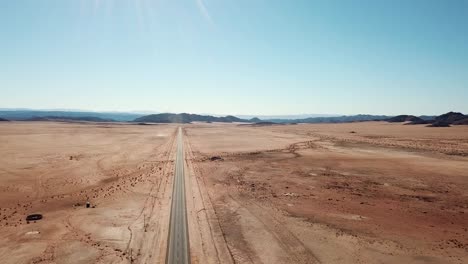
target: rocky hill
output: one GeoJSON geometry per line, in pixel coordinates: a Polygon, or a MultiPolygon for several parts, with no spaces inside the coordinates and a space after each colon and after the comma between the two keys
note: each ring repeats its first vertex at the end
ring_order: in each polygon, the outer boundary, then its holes
{"type": "MultiPolygon", "coordinates": [[[[468,116],[458,112],[448,112],[448,113],[440,115],[435,117],[431,120],[426,120],[421,118],[417,119],[411,120],[411,122],[406,124],[412,125],[423,124],[430,124],[427,126],[432,127],[448,127],[452,125],[468,125],[468,116]]],[[[403,116],[398,116],[401,117],[403,116]]]]}
{"type": "Polygon", "coordinates": [[[409,122],[407,121],[414,122],[421,122],[425,121],[421,118],[411,115],[399,115],[385,120],[388,122],[409,122]]]}
{"type": "Polygon", "coordinates": [[[443,114],[435,118],[435,121],[445,122],[451,124],[452,124],[457,121],[461,120],[466,119],[468,118],[468,116],[458,112],[449,112],[445,114],[443,114]]]}
{"type": "Polygon", "coordinates": [[[447,122],[441,121],[436,121],[428,125],[428,127],[450,127],[451,124],[447,122]]]}
{"type": "Polygon", "coordinates": [[[455,121],[454,123],[453,121],[453,125],[468,125],[468,116],[467,118],[455,121]]]}

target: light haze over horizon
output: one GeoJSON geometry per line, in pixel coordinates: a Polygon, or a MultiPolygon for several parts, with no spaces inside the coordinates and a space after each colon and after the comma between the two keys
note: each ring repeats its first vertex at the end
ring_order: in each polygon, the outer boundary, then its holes
{"type": "Polygon", "coordinates": [[[0,108],[79,109],[98,111],[118,111],[151,110],[161,112],[178,112],[248,115],[336,114],[416,114],[440,114],[450,111],[468,112],[468,1],[458,0],[441,1],[433,0],[392,1],[376,0],[352,1],[321,0],[114,0],[16,0],[0,2],[0,108]]]}

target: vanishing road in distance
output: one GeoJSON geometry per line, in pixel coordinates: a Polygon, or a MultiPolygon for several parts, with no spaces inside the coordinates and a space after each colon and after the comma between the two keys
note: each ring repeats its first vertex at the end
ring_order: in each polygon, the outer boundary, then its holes
{"type": "Polygon", "coordinates": [[[175,165],[175,175],[172,198],[170,222],[166,263],[171,264],[183,264],[190,263],[189,241],[188,234],[187,211],[186,204],[185,185],[184,162],[184,152],[182,134],[181,128],[179,127],[178,131],[176,160],[175,165]]]}

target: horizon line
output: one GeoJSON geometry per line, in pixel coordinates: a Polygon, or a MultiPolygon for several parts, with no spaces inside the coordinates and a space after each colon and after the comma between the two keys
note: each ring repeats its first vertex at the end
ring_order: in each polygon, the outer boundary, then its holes
{"type": "MultiPolygon", "coordinates": [[[[102,113],[109,113],[132,114],[142,114],[146,115],[155,114],[195,114],[200,115],[223,116],[232,116],[239,117],[237,116],[266,117],[276,117],[299,116],[322,117],[329,117],[352,116],[362,115],[383,116],[413,115],[418,116],[436,116],[441,114],[410,114],[412,113],[401,114],[382,114],[368,113],[346,114],[336,114],[314,113],[283,114],[219,114],[215,114],[203,112],[187,112],[189,111],[181,112],[162,111],[152,110],[97,110],[83,109],[69,108],[71,109],[63,108],[37,108],[17,107],[13,108],[9,107],[0,107],[0,111],[40,111],[63,112],[79,112],[102,113]]],[[[459,112],[454,110],[449,110],[442,113],[442,114],[450,112],[459,112]]]]}

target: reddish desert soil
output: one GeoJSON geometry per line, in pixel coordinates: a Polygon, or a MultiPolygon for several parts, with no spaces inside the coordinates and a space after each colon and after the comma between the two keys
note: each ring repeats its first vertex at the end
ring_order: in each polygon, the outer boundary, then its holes
{"type": "Polygon", "coordinates": [[[256,127],[247,125],[197,125],[186,127],[185,131],[192,153],[194,171],[204,182],[226,242],[234,260],[239,263],[468,263],[468,127],[432,128],[380,122],[366,122],[346,124],[282,125],[256,127]],[[223,159],[210,159],[219,156],[223,159]]]}
{"type": "MultiPolygon", "coordinates": [[[[361,123],[326,125],[279,125],[258,127],[234,124],[203,124],[183,125],[185,137],[187,210],[192,263],[468,263],[468,127],[433,128],[376,122],[361,123]]],[[[10,122],[0,125],[0,257],[2,263],[164,263],[168,228],[174,164],[177,125],[157,125],[89,124],[44,122],[10,122]],[[25,216],[40,212],[44,219],[26,224],[25,216]],[[96,208],[84,208],[87,200],[96,208]]]]}
{"type": "Polygon", "coordinates": [[[130,263],[130,258],[140,262],[163,263],[164,259],[172,176],[175,127],[164,125],[150,126],[51,123],[46,122],[32,123],[14,122],[0,125],[0,234],[0,258],[2,263],[130,263]],[[25,216],[32,213],[41,213],[45,217],[37,222],[26,223],[25,216]],[[84,208],[87,200],[96,208],[84,208]]]}

